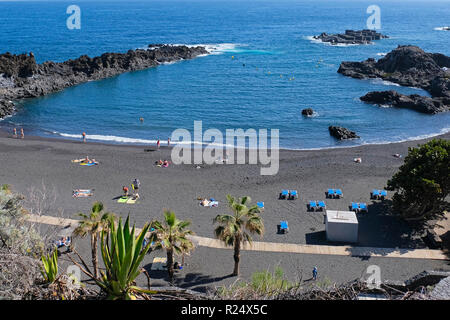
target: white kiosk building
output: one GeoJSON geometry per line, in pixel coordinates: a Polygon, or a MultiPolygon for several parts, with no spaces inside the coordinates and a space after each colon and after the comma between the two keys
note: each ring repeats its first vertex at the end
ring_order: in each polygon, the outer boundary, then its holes
{"type": "Polygon", "coordinates": [[[358,221],[355,212],[351,211],[342,211],[326,210],[326,233],[328,241],[341,242],[345,242],[354,243],[358,242],[358,221]]]}

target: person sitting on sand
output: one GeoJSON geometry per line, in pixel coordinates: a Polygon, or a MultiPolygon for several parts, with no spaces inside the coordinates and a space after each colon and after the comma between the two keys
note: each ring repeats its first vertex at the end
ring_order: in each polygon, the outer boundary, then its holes
{"type": "Polygon", "coordinates": [[[90,160],[88,156],[87,156],[82,160],[79,162],[84,163],[90,163],[91,160],[90,160]]]}
{"type": "Polygon", "coordinates": [[[169,166],[169,162],[166,160],[165,159],[162,165],[162,167],[168,168],[167,167],[169,166]]]}

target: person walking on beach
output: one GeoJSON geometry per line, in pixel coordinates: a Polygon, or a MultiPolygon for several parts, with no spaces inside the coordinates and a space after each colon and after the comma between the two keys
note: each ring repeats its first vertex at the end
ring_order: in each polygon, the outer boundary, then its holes
{"type": "Polygon", "coordinates": [[[313,268],[312,274],[313,272],[313,280],[317,280],[317,276],[318,270],[316,266],[313,268]]]}
{"type": "Polygon", "coordinates": [[[170,145],[170,136],[168,139],[168,143],[167,143],[169,147],[170,145]]]}
{"type": "Polygon", "coordinates": [[[22,127],[21,130],[21,139],[24,139],[24,131],[22,127]]]}
{"type": "Polygon", "coordinates": [[[82,134],[83,143],[86,143],[86,134],[84,131],[82,134]]]}
{"type": "Polygon", "coordinates": [[[17,130],[15,127],[13,130],[13,138],[17,138],[17,130]]]}
{"type": "Polygon", "coordinates": [[[157,149],[161,148],[160,147],[160,141],[158,137],[157,144],[157,149]]]}

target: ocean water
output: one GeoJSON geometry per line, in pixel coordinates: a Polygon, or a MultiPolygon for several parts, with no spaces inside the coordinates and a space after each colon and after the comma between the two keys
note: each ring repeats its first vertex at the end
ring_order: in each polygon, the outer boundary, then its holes
{"type": "Polygon", "coordinates": [[[406,94],[427,92],[416,88],[405,88],[379,80],[357,80],[338,75],[337,70],[341,61],[359,61],[371,57],[378,58],[400,45],[413,44],[431,52],[439,52],[450,55],[450,32],[441,30],[443,26],[449,25],[450,1],[354,1],[294,0],[276,1],[252,0],[234,1],[95,1],[0,2],[1,52],[22,53],[32,51],[39,62],[72,60],[83,54],[94,56],[106,52],[125,52],[130,49],[143,48],[152,43],[185,44],[205,44],[212,50],[210,55],[137,72],[123,74],[114,78],[82,84],[48,96],[20,102],[17,114],[0,122],[1,126],[23,126],[28,134],[75,139],[79,139],[83,131],[93,140],[121,143],[153,143],[158,139],[165,141],[177,127],[192,130],[195,120],[203,120],[203,129],[216,128],[225,133],[225,129],[280,129],[280,147],[294,149],[320,148],[400,141],[439,134],[450,130],[450,113],[427,115],[408,110],[381,107],[362,103],[358,98],[369,91],[394,89],[406,94]],[[391,37],[371,45],[353,46],[332,46],[312,41],[310,37],[324,32],[335,33],[350,29],[366,28],[367,6],[377,4],[381,10],[381,32],[391,37]],[[360,140],[338,142],[329,136],[328,125],[340,125],[355,131],[361,136],[360,140]],[[66,9],[72,3],[81,7],[81,30],[69,30],[66,26],[66,9]],[[315,117],[303,118],[300,111],[311,106],[317,113],[315,117]]]}

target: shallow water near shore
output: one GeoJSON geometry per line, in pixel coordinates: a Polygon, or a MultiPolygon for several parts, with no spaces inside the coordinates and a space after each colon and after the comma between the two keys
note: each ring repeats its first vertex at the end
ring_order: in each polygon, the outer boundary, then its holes
{"type": "Polygon", "coordinates": [[[192,60],[165,65],[104,80],[89,82],[45,97],[19,102],[17,114],[0,122],[3,127],[23,126],[28,134],[79,140],[84,130],[91,140],[119,143],[153,143],[158,139],[165,141],[177,127],[193,130],[194,120],[203,120],[203,129],[216,128],[224,132],[228,128],[280,129],[280,147],[291,149],[310,149],[380,143],[417,139],[448,132],[450,128],[450,114],[427,115],[408,110],[381,107],[362,103],[358,98],[371,90],[392,90],[407,94],[428,94],[417,88],[405,88],[380,80],[359,80],[343,77],[336,72],[341,61],[359,61],[372,57],[377,59],[399,45],[414,44],[428,51],[450,55],[450,33],[434,29],[448,24],[450,5],[444,1],[380,1],[382,33],[391,37],[370,45],[354,46],[332,46],[312,41],[311,36],[322,32],[335,33],[366,28],[368,1],[205,1],[185,2],[173,1],[125,2],[81,1],[82,30],[67,30],[66,25],[68,2],[0,2],[0,23],[3,30],[0,47],[13,53],[34,52],[39,63],[47,60],[62,61],[86,54],[93,56],[108,52],[124,52],[130,49],[146,47],[149,43],[194,44],[208,45],[212,54],[192,60]],[[328,125],[340,125],[355,131],[361,136],[360,140],[337,142],[328,135],[328,125]],[[311,107],[318,113],[314,118],[302,118],[301,109],[311,107]]]}

